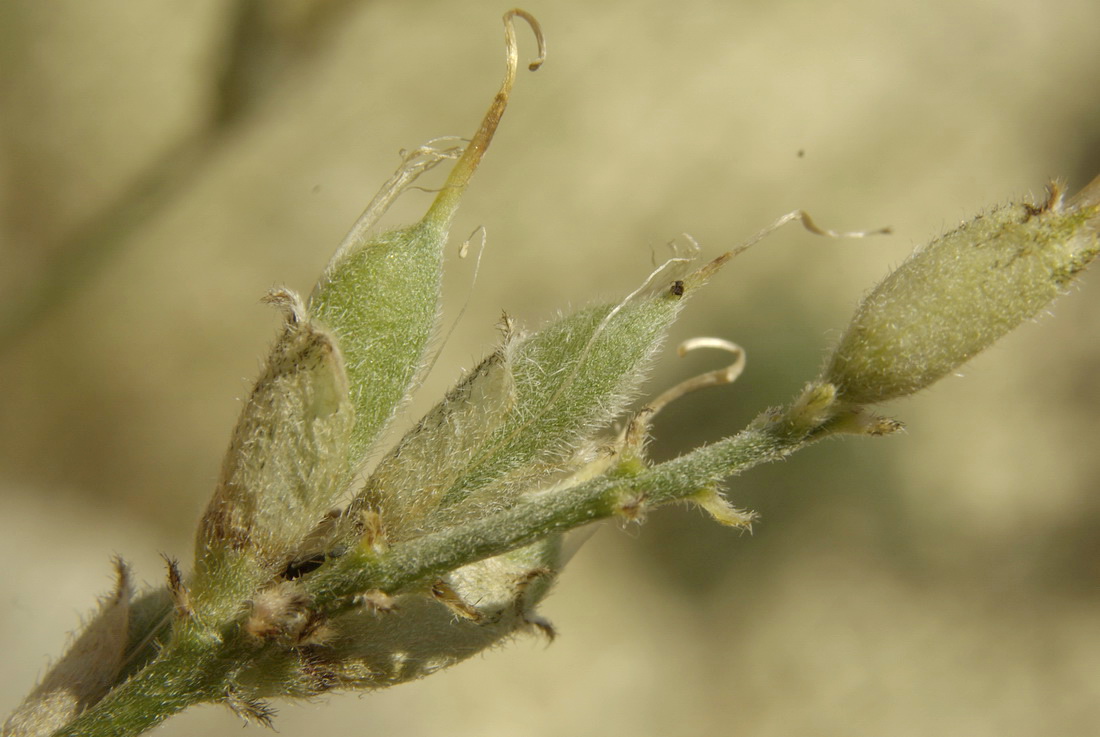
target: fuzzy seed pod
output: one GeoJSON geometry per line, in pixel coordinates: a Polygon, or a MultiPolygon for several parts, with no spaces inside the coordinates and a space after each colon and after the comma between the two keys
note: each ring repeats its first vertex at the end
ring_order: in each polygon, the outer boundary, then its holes
{"type": "Polygon", "coordinates": [[[122,666],[127,640],[133,591],[128,567],[120,560],[115,559],[116,581],[114,591],[100,602],[99,610],[73,640],[64,656],[57,661],[37,686],[0,728],[3,737],[33,737],[50,734],[96,703],[106,694],[117,677],[122,666]]]}
{"type": "Polygon", "coordinates": [[[269,295],[268,300],[286,309],[286,322],[264,369],[243,409],[224,462],[218,486],[200,525],[196,547],[196,568],[192,588],[197,608],[208,607],[213,600],[221,602],[215,621],[236,611],[228,592],[245,597],[287,563],[307,535],[322,520],[347,482],[350,465],[346,452],[352,419],[345,371],[338,347],[330,333],[312,322],[298,296],[281,289],[269,295]]]}
{"type": "Polygon", "coordinates": [[[822,380],[836,385],[840,402],[851,404],[877,403],[911,394],[940,379],[1025,320],[1033,317],[1063,291],[1080,271],[1097,255],[1100,207],[1097,203],[1099,186],[1096,181],[1073,200],[1064,203],[1060,187],[1052,185],[1049,199],[1040,208],[1027,204],[1005,205],[977,218],[918,250],[866,297],[828,363],[822,380]]]}

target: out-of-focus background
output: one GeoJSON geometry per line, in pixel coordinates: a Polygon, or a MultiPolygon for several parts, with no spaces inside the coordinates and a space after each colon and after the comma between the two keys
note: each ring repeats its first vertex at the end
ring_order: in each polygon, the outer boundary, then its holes
{"type": "MultiPolygon", "coordinates": [[[[306,291],[349,225],[399,161],[397,151],[443,134],[470,135],[498,84],[502,65],[500,3],[483,1],[237,0],[50,2],[7,0],[0,8],[0,597],[0,713],[19,700],[109,582],[111,554],[131,560],[140,579],[160,581],[162,551],[185,560],[239,405],[278,321],[257,299],[276,283],[306,291]]],[[[1100,272],[1051,310],[933,389],[888,408],[910,428],[893,439],[828,442],[733,482],[730,497],[763,515],[751,537],[720,528],[691,510],[664,509],[642,527],[604,528],[573,560],[543,611],[561,630],[552,647],[530,638],[418,683],[367,696],[280,705],[282,735],[966,735],[1096,735],[1100,717],[1100,453],[1100,272]]],[[[734,246],[787,210],[804,207],[829,228],[894,227],[891,238],[832,242],[789,228],[737,259],[689,306],[672,339],[719,334],[747,347],[749,368],[737,385],[686,398],[660,417],[653,452],[662,459],[739,429],[760,409],[789,399],[814,372],[860,296],[914,246],[992,204],[1041,190],[1052,175],[1078,189],[1100,171],[1100,5],[1093,0],[935,0],[917,3],[531,0],[549,38],[550,58],[538,75],[522,74],[503,126],[461,210],[455,242],[483,223],[489,238],[478,284],[471,290],[471,262],[452,259],[445,298],[449,316],[470,302],[415,410],[425,407],[490,346],[500,309],[533,326],[564,308],[624,295],[642,280],[668,241],[688,231],[710,256],[734,246]]],[[[238,735],[240,724],[226,709],[207,707],[174,718],[158,735],[238,735]]],[[[716,356],[674,357],[672,343],[652,376],[652,392],[716,364],[716,356]]],[[[429,198],[412,192],[395,209],[390,223],[412,220],[429,198]]]]}

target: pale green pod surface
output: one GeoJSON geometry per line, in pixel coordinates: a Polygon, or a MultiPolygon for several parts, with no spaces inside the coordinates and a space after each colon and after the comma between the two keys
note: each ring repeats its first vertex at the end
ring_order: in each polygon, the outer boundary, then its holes
{"type": "Polygon", "coordinates": [[[132,589],[128,568],[120,560],[116,560],[116,584],[113,593],[102,600],[98,611],[71,642],[65,654],[57,661],[25,700],[0,727],[3,737],[37,737],[50,734],[99,701],[115,683],[123,662],[127,647],[132,589]]]}
{"type": "Polygon", "coordinates": [[[446,228],[436,220],[427,219],[417,225],[384,233],[352,250],[317,283],[309,303],[309,311],[336,336],[346,366],[355,418],[350,451],[353,460],[360,460],[413,385],[422,366],[425,353],[436,323],[441,286],[443,251],[447,236],[446,228]]]}
{"type": "Polygon", "coordinates": [[[662,289],[618,304],[593,307],[561,319],[524,339],[511,338],[453,390],[379,465],[369,481],[360,502],[379,511],[391,541],[444,526],[455,519],[477,516],[509,506],[520,492],[537,490],[578,469],[594,435],[619,415],[634,396],[651,359],[683,303],[681,293],[662,289]]]}
{"type": "Polygon", "coordinates": [[[393,540],[401,537],[404,531],[412,531],[439,503],[441,496],[457,482],[476,453],[487,444],[495,431],[505,423],[514,406],[515,396],[511,357],[519,341],[511,337],[453,388],[401,441],[395,449],[382,460],[371,476],[359,502],[379,512],[385,522],[388,537],[393,540]]]}
{"type": "Polygon", "coordinates": [[[918,250],[865,298],[828,364],[823,379],[837,386],[839,401],[855,404],[877,403],[910,394],[938,380],[1049,304],[1098,253],[1096,205],[1064,207],[1055,189],[1050,201],[1040,209],[1029,205],[1008,205],[984,214],[918,250]]]}
{"type": "Polygon", "coordinates": [[[261,579],[288,561],[301,541],[329,511],[348,482],[350,471],[348,452],[352,413],[348,397],[348,384],[340,352],[331,334],[311,321],[294,294],[279,291],[270,299],[287,307],[287,321],[243,409],[224,462],[218,486],[201,523],[197,543],[194,594],[201,599],[208,595],[207,585],[217,588],[240,576],[239,585],[248,586],[249,579],[261,579]]]}

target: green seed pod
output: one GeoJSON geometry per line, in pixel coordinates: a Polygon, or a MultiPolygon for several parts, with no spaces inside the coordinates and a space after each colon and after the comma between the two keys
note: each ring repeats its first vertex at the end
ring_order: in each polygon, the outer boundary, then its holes
{"type": "Polygon", "coordinates": [[[456,209],[499,124],[516,76],[518,57],[513,18],[518,15],[530,23],[539,41],[540,57],[544,49],[538,23],[522,10],[505,13],[506,75],[480,126],[422,220],[411,226],[372,236],[370,230],[389,205],[419,174],[448,157],[448,152],[426,147],[407,157],[400,170],[378,194],[329,263],[306,305],[297,295],[282,289],[268,299],[286,308],[287,321],[243,410],[224,461],[219,485],[199,527],[192,595],[205,620],[216,621],[232,614],[233,598],[251,596],[257,587],[287,566],[335,503],[375,439],[416,382],[437,317],[444,247],[456,209]]]}
{"type": "Polygon", "coordinates": [[[116,583],[113,592],[102,600],[97,612],[71,641],[67,651],[50,669],[24,701],[0,727],[3,737],[34,737],[53,733],[102,698],[115,682],[123,665],[130,622],[132,587],[129,570],[124,562],[115,559],[116,583]]]}
{"type": "Polygon", "coordinates": [[[505,15],[506,51],[506,75],[481,124],[425,216],[414,225],[371,236],[368,230],[389,204],[416,174],[399,175],[374,199],[381,211],[372,204],[332,259],[310,296],[309,309],[319,322],[333,330],[345,359],[355,417],[351,451],[354,458],[362,459],[403,400],[420,380],[428,345],[438,321],[443,255],[452,221],[464,193],[494,135],[506,107],[519,65],[513,18],[518,15],[530,23],[538,39],[540,56],[529,68],[538,69],[545,50],[539,24],[525,12],[514,10],[505,15]]]}
{"type": "Polygon", "coordinates": [[[346,372],[332,334],[310,321],[298,296],[281,289],[267,298],[287,310],[285,325],[243,409],[224,461],[218,486],[199,527],[193,592],[201,609],[213,600],[224,602],[226,589],[248,597],[254,586],[288,563],[300,543],[326,514],[346,486],[351,470],[347,453],[352,419],[346,372]]]}
{"type": "Polygon", "coordinates": [[[839,401],[850,404],[876,403],[911,394],[937,381],[1028,318],[1032,318],[1062,292],[1100,250],[1097,233],[1100,223],[1097,181],[1070,202],[1063,202],[1060,188],[1052,185],[1049,200],[1040,207],[1024,204],[1005,205],[979,217],[919,249],[865,298],[827,365],[822,379],[837,386],[839,401]]]}
{"type": "Polygon", "coordinates": [[[609,425],[635,395],[653,356],[688,295],[728,258],[724,256],[692,273],[683,275],[684,262],[677,260],[657,270],[639,290],[619,304],[592,307],[556,321],[528,337],[513,336],[508,328],[503,345],[484,361],[415,427],[378,466],[356,504],[379,512],[391,543],[510,506],[521,494],[544,490],[594,460],[594,437],[609,425]]]}

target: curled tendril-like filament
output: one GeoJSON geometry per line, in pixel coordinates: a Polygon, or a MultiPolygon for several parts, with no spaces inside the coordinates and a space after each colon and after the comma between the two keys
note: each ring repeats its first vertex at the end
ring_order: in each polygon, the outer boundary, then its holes
{"type": "Polygon", "coordinates": [[[526,11],[515,9],[504,14],[506,63],[504,79],[477,131],[466,146],[462,146],[457,138],[438,138],[410,152],[402,152],[402,165],[367,206],[337,250],[318,284],[322,284],[344,259],[366,241],[370,232],[400,194],[411,187],[418,177],[445,160],[459,159],[421,222],[427,225],[445,231],[456,211],[462,196],[491,141],[506,107],[518,71],[518,47],[515,30],[515,18],[520,17],[532,27],[538,46],[538,57],[528,65],[532,71],[540,67],[545,58],[546,44],[538,21],[526,11]]]}
{"type": "Polygon", "coordinates": [[[506,12],[504,18],[509,65],[511,80],[514,79],[518,58],[517,45],[515,37],[513,17],[521,17],[529,24],[535,36],[538,49],[538,55],[528,66],[529,71],[535,71],[544,63],[546,56],[546,42],[540,24],[534,16],[526,11],[517,8],[506,12]]]}
{"type": "Polygon", "coordinates": [[[686,380],[665,391],[648,404],[651,418],[667,405],[685,395],[703,388],[733,383],[742,373],[746,364],[746,354],[740,346],[730,341],[715,337],[696,337],[685,341],[678,346],[677,354],[683,358],[688,352],[702,348],[712,348],[727,351],[735,356],[734,362],[724,368],[705,373],[686,380]]]}
{"type": "Polygon", "coordinates": [[[781,216],[768,226],[761,230],[748,240],[730,252],[732,256],[738,255],[790,222],[798,220],[806,230],[817,235],[825,236],[831,238],[862,238],[877,235],[886,235],[892,233],[892,229],[888,227],[858,231],[837,231],[820,227],[806,211],[799,209],[787,213],[781,216]]]}
{"type": "Polygon", "coordinates": [[[540,24],[530,13],[519,9],[514,9],[504,13],[506,64],[505,74],[500,88],[484,117],[479,128],[470,141],[461,158],[452,171],[446,183],[429,210],[424,220],[446,223],[452,217],[467,186],[478,166],[493,137],[506,108],[516,78],[518,67],[518,46],[515,30],[515,17],[522,18],[531,28],[535,36],[538,48],[538,55],[527,67],[532,71],[537,70],[545,60],[546,45],[540,24]]]}
{"type": "Polygon", "coordinates": [[[639,411],[634,416],[622,432],[620,442],[627,447],[637,447],[644,443],[650,424],[655,416],[668,405],[687,394],[709,387],[733,383],[742,373],[746,364],[746,353],[740,346],[730,341],[715,337],[697,337],[685,341],[678,346],[677,353],[682,357],[691,351],[703,348],[712,348],[727,351],[735,356],[734,361],[728,366],[689,378],[664,391],[639,411]]]}

